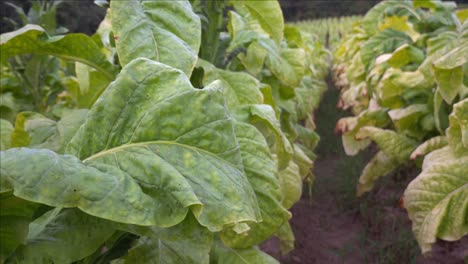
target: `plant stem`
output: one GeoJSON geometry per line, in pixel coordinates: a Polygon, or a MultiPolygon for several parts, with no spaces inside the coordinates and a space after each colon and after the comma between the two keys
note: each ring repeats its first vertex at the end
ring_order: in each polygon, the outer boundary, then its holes
{"type": "Polygon", "coordinates": [[[223,15],[226,4],[226,0],[218,1],[211,1],[207,0],[202,2],[204,14],[205,14],[208,20],[208,24],[203,28],[202,33],[202,43],[200,53],[201,58],[208,61],[213,64],[215,63],[216,57],[218,51],[220,40],[220,33],[223,28],[223,15]]]}

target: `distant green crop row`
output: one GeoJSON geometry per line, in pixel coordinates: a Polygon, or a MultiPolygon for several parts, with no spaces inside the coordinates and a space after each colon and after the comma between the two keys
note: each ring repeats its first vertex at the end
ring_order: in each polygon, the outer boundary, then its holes
{"type": "Polygon", "coordinates": [[[468,55],[468,10],[456,10],[455,2],[427,1],[385,1],[375,6],[358,22],[341,42],[335,52],[334,83],[341,88],[340,108],[353,111],[355,116],[340,119],[335,130],[342,133],[343,146],[348,155],[354,155],[374,142],[380,150],[362,172],[357,189],[359,195],[371,190],[376,180],[413,160],[423,170],[409,185],[404,194],[404,204],[413,223],[413,230],[423,252],[429,251],[437,239],[452,241],[459,239],[468,234],[468,55]]]}
{"type": "Polygon", "coordinates": [[[338,43],[346,34],[349,30],[358,20],[362,18],[361,16],[349,16],[345,17],[337,17],[320,19],[312,20],[306,20],[294,23],[292,24],[303,31],[314,35],[322,44],[327,45],[327,43],[329,48],[333,49],[338,43]]]}
{"type": "Polygon", "coordinates": [[[57,6],[35,3],[30,14],[21,14],[25,22],[31,22],[28,17],[43,14],[44,27],[30,24],[0,36],[1,64],[1,88],[0,221],[0,263],[173,263],[278,263],[275,259],[260,251],[256,245],[275,235],[280,238],[282,251],[287,252],[294,247],[294,236],[288,221],[292,214],[288,210],[301,196],[303,181],[312,182],[313,149],[318,141],[312,114],[326,86],[324,79],[329,67],[329,55],[322,45],[294,26],[285,26],[279,3],[274,1],[113,1],[95,35],[72,34],[60,35],[53,20],[57,6]]]}

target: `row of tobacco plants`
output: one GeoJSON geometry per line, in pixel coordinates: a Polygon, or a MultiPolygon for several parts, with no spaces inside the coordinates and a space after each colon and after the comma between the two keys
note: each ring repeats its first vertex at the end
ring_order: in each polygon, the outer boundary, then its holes
{"type": "Polygon", "coordinates": [[[357,188],[358,195],[371,191],[376,180],[411,162],[421,168],[421,173],[407,186],[403,198],[403,205],[407,210],[413,226],[414,233],[423,253],[429,251],[437,239],[455,241],[468,234],[468,33],[468,10],[457,10],[454,2],[428,1],[385,1],[377,5],[355,24],[351,33],[344,38],[335,52],[334,76],[336,85],[341,88],[339,107],[353,112],[354,116],[340,119],[336,128],[342,135],[343,146],[348,155],[354,155],[374,142],[379,150],[363,170],[357,188]]]}
{"type": "Polygon", "coordinates": [[[15,6],[24,26],[15,31],[1,35],[1,117],[0,262],[5,263],[188,263],[277,263],[274,259],[259,250],[256,246],[272,236],[280,237],[283,253],[293,248],[294,238],[288,220],[292,216],[288,210],[301,196],[303,181],[312,182],[313,149],[319,138],[315,133],[312,113],[326,87],[324,80],[328,67],[327,52],[307,34],[292,26],[285,25],[279,4],[275,1],[144,1],[112,1],[106,16],[93,37],[77,33],[61,35],[66,29],[56,26],[55,18],[58,2],[34,2],[28,13],[15,6]]]}

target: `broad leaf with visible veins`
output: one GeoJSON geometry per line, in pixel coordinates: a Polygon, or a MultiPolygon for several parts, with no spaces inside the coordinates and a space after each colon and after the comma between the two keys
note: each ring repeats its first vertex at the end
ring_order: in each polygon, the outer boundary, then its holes
{"type": "Polygon", "coordinates": [[[147,0],[139,1],[133,0],[131,1],[113,1],[110,5],[112,11],[111,14],[112,28],[116,39],[116,46],[121,65],[124,66],[134,59],[141,57],[150,59],[161,62],[175,68],[182,70],[189,77],[197,61],[197,55],[200,47],[201,39],[201,30],[200,19],[193,11],[189,1],[164,1],[160,0],[156,1],[147,0]]]}
{"type": "Polygon", "coordinates": [[[423,253],[429,251],[433,243],[439,238],[448,241],[454,241],[459,239],[468,234],[468,165],[468,157],[459,158],[455,158],[445,155],[443,159],[426,167],[418,177],[409,184],[404,194],[404,204],[408,211],[409,216],[413,223],[413,230],[421,248],[423,253]]]}
{"type": "Polygon", "coordinates": [[[147,59],[137,59],[127,65],[113,83],[109,86],[89,112],[86,120],[69,144],[66,153],[74,155],[59,155],[49,150],[11,149],[1,153],[1,185],[13,189],[16,196],[33,201],[59,207],[77,207],[89,214],[117,222],[165,227],[172,226],[182,221],[190,209],[200,224],[212,231],[221,231],[226,224],[238,230],[248,222],[257,222],[260,216],[255,195],[242,169],[240,153],[231,118],[225,107],[223,92],[214,84],[202,90],[192,88],[189,81],[181,71],[147,59]]]}

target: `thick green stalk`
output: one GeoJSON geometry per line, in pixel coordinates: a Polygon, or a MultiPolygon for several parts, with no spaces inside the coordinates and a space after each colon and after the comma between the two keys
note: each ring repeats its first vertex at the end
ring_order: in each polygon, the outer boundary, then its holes
{"type": "Polygon", "coordinates": [[[203,9],[203,13],[206,17],[208,21],[203,22],[202,33],[202,43],[200,53],[200,57],[205,60],[211,62],[209,63],[215,64],[216,56],[219,48],[220,40],[220,33],[223,29],[223,21],[224,10],[226,6],[226,0],[219,1],[215,1],[203,0],[202,3],[203,9]]]}

